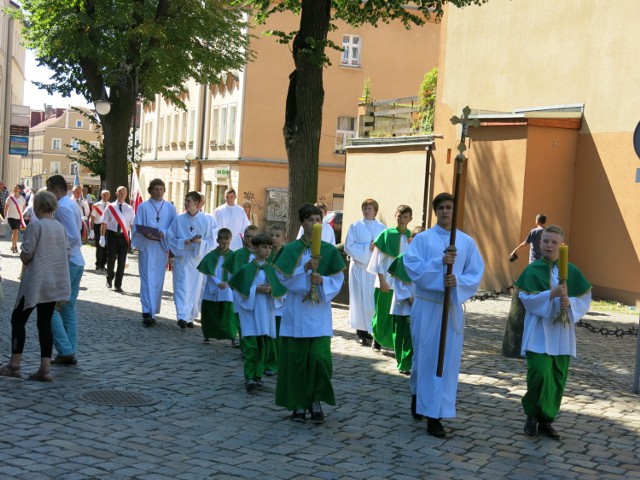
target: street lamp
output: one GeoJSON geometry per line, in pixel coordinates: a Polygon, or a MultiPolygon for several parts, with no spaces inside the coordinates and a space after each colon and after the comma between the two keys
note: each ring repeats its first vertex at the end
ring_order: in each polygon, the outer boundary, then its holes
{"type": "MultiPolygon", "coordinates": [[[[133,67],[122,63],[118,69],[107,72],[103,77],[105,86],[111,83],[121,87],[131,85],[132,98],[134,103],[132,131],[131,156],[131,163],[135,165],[135,148],[137,113],[138,83],[138,67],[133,67]]],[[[106,89],[104,88],[100,99],[94,102],[96,112],[101,116],[110,114],[112,104],[107,98],[106,89]]]]}
{"type": "Polygon", "coordinates": [[[194,153],[189,153],[185,156],[184,165],[184,170],[187,174],[187,177],[186,188],[187,194],[190,190],[190,175],[191,163],[195,158],[193,154],[194,153]]]}

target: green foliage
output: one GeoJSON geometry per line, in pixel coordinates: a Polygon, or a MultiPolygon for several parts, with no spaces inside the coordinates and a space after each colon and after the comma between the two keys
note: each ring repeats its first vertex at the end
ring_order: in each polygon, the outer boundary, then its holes
{"type": "MultiPolygon", "coordinates": [[[[428,19],[440,20],[444,12],[444,6],[448,4],[454,7],[462,7],[472,5],[481,5],[489,0],[415,0],[409,3],[410,8],[405,0],[369,0],[365,1],[345,0],[313,0],[326,2],[330,4],[331,12],[329,31],[336,30],[336,21],[343,21],[355,28],[366,24],[375,25],[395,21],[399,21],[408,29],[414,26],[424,25],[428,19]]],[[[297,15],[301,14],[305,6],[305,2],[301,0],[284,0],[280,1],[270,0],[235,0],[233,4],[253,6],[255,19],[258,24],[263,24],[272,14],[289,11],[297,15]]],[[[279,43],[288,43],[297,35],[298,31],[288,32],[272,31],[271,34],[277,37],[279,43]]],[[[316,38],[316,48],[321,48],[323,53],[325,47],[341,50],[342,46],[327,40],[320,44],[316,38]]],[[[322,61],[321,65],[329,65],[328,57],[316,51],[312,57],[316,61],[322,61]]]]}
{"type": "Polygon", "coordinates": [[[371,103],[372,99],[371,88],[371,81],[370,77],[366,77],[364,81],[362,93],[361,100],[363,103],[367,104],[371,103]]]}
{"type": "Polygon", "coordinates": [[[50,93],[59,92],[65,95],[75,92],[82,95],[89,101],[97,100],[101,95],[106,73],[117,68],[122,64],[138,68],[139,95],[151,102],[157,92],[179,104],[180,88],[189,77],[201,83],[212,81],[226,70],[242,68],[248,57],[248,38],[245,31],[246,25],[241,8],[232,7],[220,0],[22,0],[21,9],[12,13],[24,23],[23,35],[25,47],[34,50],[38,62],[54,71],[50,82],[38,84],[50,93]]]}
{"type": "Polygon", "coordinates": [[[425,75],[420,87],[418,98],[418,113],[414,125],[414,129],[421,133],[433,132],[435,109],[438,70],[435,66],[432,70],[425,75]]]}

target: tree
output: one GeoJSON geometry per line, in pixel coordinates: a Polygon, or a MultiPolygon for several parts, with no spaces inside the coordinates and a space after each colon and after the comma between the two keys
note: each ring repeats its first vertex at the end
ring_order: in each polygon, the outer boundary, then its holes
{"type": "Polygon", "coordinates": [[[256,8],[256,20],[263,23],[271,15],[278,12],[289,11],[300,15],[300,29],[293,32],[272,31],[280,43],[290,44],[296,70],[290,74],[283,134],[289,165],[289,235],[294,238],[297,231],[297,208],[304,202],[316,202],[318,182],[319,147],[322,119],[322,108],[324,100],[323,79],[323,68],[330,64],[325,52],[326,48],[340,48],[327,38],[328,32],[335,29],[334,21],[341,20],[355,27],[365,24],[375,25],[381,22],[400,21],[407,28],[423,25],[429,18],[440,19],[446,4],[462,7],[473,4],[480,5],[488,0],[416,0],[409,2],[402,0],[279,0],[251,0],[246,3],[256,8]]]}
{"type": "Polygon", "coordinates": [[[417,117],[414,123],[414,128],[421,133],[429,133],[433,132],[435,109],[436,93],[438,70],[435,66],[432,70],[425,75],[421,84],[418,97],[418,110],[417,117]]]}
{"type": "Polygon", "coordinates": [[[131,124],[137,97],[151,103],[159,93],[177,105],[185,107],[179,97],[185,81],[190,78],[204,84],[216,81],[223,72],[243,67],[249,55],[245,16],[242,9],[221,0],[22,0],[21,10],[11,13],[24,24],[22,34],[26,48],[34,50],[38,64],[47,66],[54,72],[50,82],[36,84],[50,93],[58,92],[66,96],[74,91],[93,103],[107,94],[112,108],[108,114],[100,116],[104,137],[106,186],[113,191],[120,185],[127,185],[127,151],[131,124]]]}

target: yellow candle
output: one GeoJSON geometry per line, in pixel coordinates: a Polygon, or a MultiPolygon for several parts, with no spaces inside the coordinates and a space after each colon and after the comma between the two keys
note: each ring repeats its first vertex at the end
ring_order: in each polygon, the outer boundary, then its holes
{"type": "Polygon", "coordinates": [[[569,251],[568,245],[561,245],[559,248],[558,273],[559,279],[566,280],[568,276],[569,251]]]}
{"type": "Polygon", "coordinates": [[[313,225],[312,235],[311,248],[311,252],[312,256],[320,256],[321,245],[322,229],[322,223],[318,223],[313,225]]]}

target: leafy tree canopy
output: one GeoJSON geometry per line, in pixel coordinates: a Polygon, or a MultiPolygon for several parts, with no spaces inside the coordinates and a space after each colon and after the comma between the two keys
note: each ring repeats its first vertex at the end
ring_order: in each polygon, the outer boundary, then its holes
{"type": "Polygon", "coordinates": [[[49,93],[58,92],[67,95],[74,91],[92,102],[100,97],[106,73],[119,68],[122,63],[138,70],[138,93],[144,98],[151,101],[157,92],[181,105],[179,94],[184,81],[190,77],[203,84],[214,80],[224,71],[242,67],[246,61],[248,41],[243,11],[221,0],[23,0],[19,11],[14,14],[24,23],[23,36],[26,47],[34,50],[39,64],[48,66],[54,73],[49,83],[40,83],[49,93]]]}

